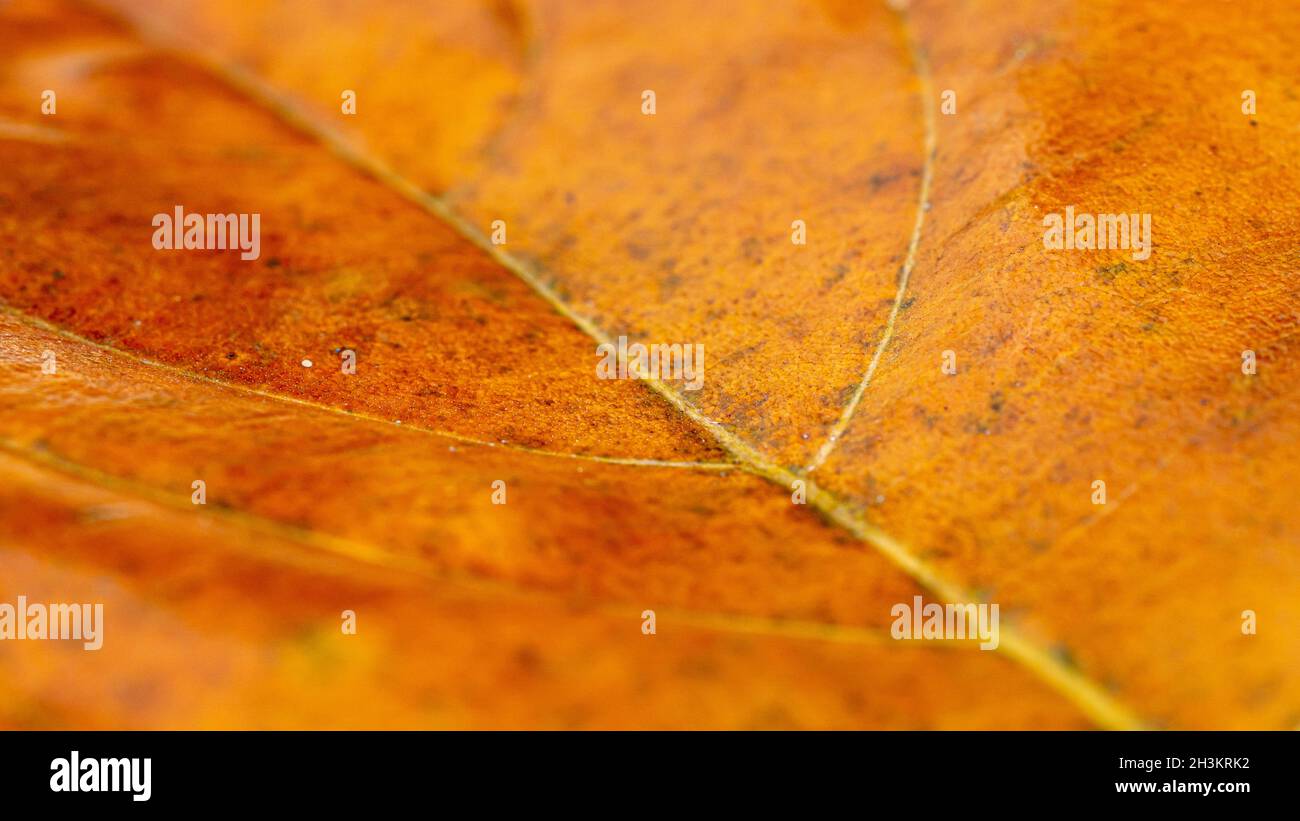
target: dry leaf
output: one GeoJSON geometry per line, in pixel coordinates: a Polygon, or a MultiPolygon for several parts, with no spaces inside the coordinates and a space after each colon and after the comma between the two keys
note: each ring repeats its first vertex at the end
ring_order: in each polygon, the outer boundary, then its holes
{"type": "Polygon", "coordinates": [[[1300,723],[1297,581],[1295,354],[1295,99],[1276,78],[1295,76],[1297,13],[1271,4],[1171,10],[1118,4],[915,3],[904,13],[882,4],[486,3],[251,4],[15,1],[1,9],[0,178],[0,599],[104,602],[104,648],[21,641],[0,648],[0,723],[12,727],[1288,727],[1300,723]],[[916,598],[1001,605],[1000,647],[891,639],[892,607],[916,598]],[[699,392],[675,382],[596,379],[596,344],[617,339],[704,344],[708,374],[699,392]],[[1152,212],[1153,254],[1045,250],[1042,217],[1070,205],[1092,212],[1152,212]],[[155,250],[150,219],[179,204],[192,213],[259,213],[261,254],[155,250]],[[1251,82],[1265,101],[1251,118],[1238,108],[1251,82]],[[58,114],[41,114],[41,90],[57,89],[58,114]],[[1242,634],[1243,610],[1259,613],[1258,634],[1242,634]],[[356,612],[357,635],[341,633],[340,612],[356,612]],[[355,90],[356,115],[339,110],[343,90],[355,90]],[[1258,354],[1258,372],[1242,373],[1244,349],[1258,354]]]}

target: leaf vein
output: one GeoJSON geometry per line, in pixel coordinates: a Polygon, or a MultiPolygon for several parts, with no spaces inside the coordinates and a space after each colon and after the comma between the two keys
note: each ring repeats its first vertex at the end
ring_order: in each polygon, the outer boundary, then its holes
{"type": "MultiPolygon", "coordinates": [[[[443,221],[535,290],[548,304],[599,343],[612,343],[612,338],[591,319],[574,310],[525,263],[492,243],[477,227],[454,211],[443,198],[430,194],[302,108],[291,99],[249,71],[230,63],[197,45],[172,51],[202,66],[257,103],[276,113],[283,121],[326,146],[342,160],[392,188],[443,221]]],[[[903,543],[870,522],[833,493],[820,488],[806,476],[771,461],[748,442],[688,403],[679,393],[653,375],[640,372],[642,381],[682,414],[710,433],[745,469],[791,491],[795,481],[806,482],[807,506],[869,545],[927,589],[949,602],[972,602],[978,600],[960,586],[944,577],[903,543]]],[[[1097,683],[1011,626],[1004,626],[998,648],[1076,706],[1098,726],[1110,729],[1140,729],[1145,723],[1097,683]]],[[[170,32],[145,31],[166,48],[176,39],[170,32]]],[[[896,9],[909,41],[913,42],[906,13],[896,9]]]]}

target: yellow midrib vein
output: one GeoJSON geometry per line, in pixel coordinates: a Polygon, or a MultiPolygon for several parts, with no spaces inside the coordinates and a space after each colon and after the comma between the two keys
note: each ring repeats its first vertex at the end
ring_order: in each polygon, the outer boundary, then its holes
{"type": "MultiPolygon", "coordinates": [[[[587,317],[576,312],[524,263],[490,242],[477,227],[453,211],[443,199],[429,194],[376,158],[355,147],[351,141],[324,124],[259,77],[196,44],[176,49],[180,37],[131,19],[130,24],[164,48],[197,63],[257,103],[276,113],[283,121],[326,146],[342,160],[368,174],[436,216],[534,289],[548,304],[599,343],[612,343],[612,338],[587,317]]],[[[806,503],[827,519],[866,542],[927,589],[949,602],[977,601],[962,586],[948,580],[899,541],[871,523],[847,503],[809,479],[769,460],[751,445],[686,402],[680,394],[654,376],[639,371],[640,380],[680,412],[711,434],[719,444],[749,471],[792,490],[796,481],[806,482],[806,503]]],[[[999,649],[1049,685],[1101,727],[1112,729],[1141,729],[1144,725],[1138,716],[1086,676],[1023,635],[1012,625],[1002,627],[999,649]]],[[[905,30],[911,31],[904,10],[895,9],[905,30]]],[[[108,10],[115,18],[120,16],[116,10],[108,10]]]]}

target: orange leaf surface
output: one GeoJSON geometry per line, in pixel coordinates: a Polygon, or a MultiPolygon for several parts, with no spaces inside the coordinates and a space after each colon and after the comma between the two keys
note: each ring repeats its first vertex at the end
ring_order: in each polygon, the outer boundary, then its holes
{"type": "Polygon", "coordinates": [[[1300,722],[1296,459],[1295,276],[1297,99],[1264,79],[1293,72],[1298,13],[1271,5],[1166,10],[1153,4],[868,4],[528,3],[362,4],[115,1],[99,6],[19,0],[0,9],[0,152],[0,600],[103,601],[107,635],[101,651],[35,641],[0,645],[0,725],[18,727],[869,727],[877,728],[1290,727],[1300,722]],[[698,393],[671,381],[597,380],[595,344],[619,338],[704,344],[708,375],[698,393]],[[989,653],[970,641],[894,641],[891,608],[919,597],[1000,604],[1001,645],[989,653]],[[1045,250],[1042,216],[1073,205],[1086,212],[1154,212],[1154,254],[1045,250]],[[261,214],[261,255],[154,249],[150,219],[182,202],[187,211],[261,214]],[[1239,91],[1252,86],[1269,100],[1254,120],[1239,111],[1239,91]],[[41,90],[58,89],[58,115],[41,115],[41,90]],[[338,112],[342,89],[357,91],[356,116],[338,112]],[[342,610],[357,612],[357,636],[338,630],[342,610]],[[958,114],[939,113],[945,89],[957,89],[958,114]],[[1242,611],[1259,613],[1258,634],[1242,634],[1242,611]],[[1242,350],[1258,352],[1259,372],[1242,374],[1242,350]],[[494,219],[509,226],[505,245],[488,240],[494,219]],[[807,245],[790,242],[793,220],[807,223],[807,245]],[[206,482],[207,505],[191,504],[192,481],[206,482]],[[1104,507],[1090,499],[1097,479],[1111,488],[1104,507]],[[339,369],[340,351],[356,351],[356,373],[339,369]],[[642,90],[656,91],[655,115],[641,113],[642,90]],[[645,609],[656,611],[657,633],[641,633],[645,609]]]}

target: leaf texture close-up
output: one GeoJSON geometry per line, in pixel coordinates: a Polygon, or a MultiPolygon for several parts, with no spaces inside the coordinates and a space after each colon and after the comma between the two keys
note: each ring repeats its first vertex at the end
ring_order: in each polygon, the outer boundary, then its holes
{"type": "Polygon", "coordinates": [[[0,601],[102,603],[101,648],[70,641],[0,641],[0,727],[8,729],[567,728],[852,729],[1291,729],[1300,726],[1300,195],[1300,7],[1292,3],[775,0],[756,4],[675,0],[370,0],[9,0],[0,14],[0,601]],[[994,637],[899,634],[899,607],[997,605],[994,637]],[[638,344],[688,356],[685,369],[621,361],[638,344]],[[190,242],[185,215],[232,216],[230,243],[214,246],[210,219],[190,242]],[[1063,248],[1051,245],[1054,214],[1066,215],[1063,248]]]}

